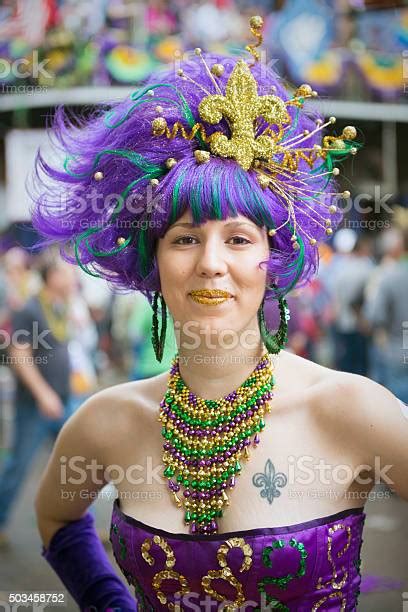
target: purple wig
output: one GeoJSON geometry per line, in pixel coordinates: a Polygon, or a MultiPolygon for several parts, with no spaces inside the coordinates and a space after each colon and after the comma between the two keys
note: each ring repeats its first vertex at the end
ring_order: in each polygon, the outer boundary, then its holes
{"type": "MultiPolygon", "coordinates": [[[[119,288],[140,291],[151,301],[154,292],[161,290],[155,255],[156,241],[189,208],[195,224],[240,214],[266,229],[284,227],[269,238],[270,256],[265,265],[269,282],[282,296],[294,287],[308,281],[318,267],[318,247],[305,236],[313,236],[317,242],[327,238],[327,211],[335,196],[331,172],[335,155],[328,156],[318,168],[313,168],[302,158],[299,162],[299,169],[309,174],[313,181],[295,202],[299,249],[293,249],[293,225],[285,224],[287,212],[279,190],[263,189],[253,168],[245,170],[233,159],[211,155],[208,163],[197,163],[193,151],[208,149],[199,131],[187,138],[159,136],[152,134],[152,121],[161,113],[170,127],[179,121],[188,133],[200,120],[198,105],[206,93],[217,94],[213,80],[201,58],[193,57],[182,63],[184,72],[196,81],[178,76],[174,68],[155,73],[144,85],[124,100],[100,107],[87,119],[70,120],[62,107],[57,108],[52,125],[57,147],[66,154],[60,168],[53,167],[38,151],[35,166],[32,217],[34,226],[45,238],[41,244],[60,243],[62,256],[69,262],[76,262],[89,274],[105,278],[119,288]],[[178,162],[170,168],[165,161],[172,157],[178,162]]],[[[258,95],[275,94],[286,102],[292,98],[279,78],[268,66],[256,64],[250,69],[257,83],[258,95]]],[[[292,140],[316,129],[317,116],[296,105],[288,106],[290,128],[284,138],[292,140]]],[[[222,64],[224,71],[216,80],[223,91],[236,62],[235,58],[202,54],[208,65],[222,64]]],[[[224,117],[217,125],[205,124],[206,135],[219,130],[230,137],[229,122],[224,117]]],[[[256,137],[267,128],[278,129],[259,117],[256,124],[256,137]]],[[[289,192],[295,180],[289,172],[283,172],[279,180],[286,182],[289,192]]],[[[310,147],[321,144],[321,133],[316,133],[307,141],[310,147]]],[[[337,209],[330,222],[334,228],[342,218],[337,209]]],[[[276,291],[266,288],[265,298],[276,297],[276,291]]]]}

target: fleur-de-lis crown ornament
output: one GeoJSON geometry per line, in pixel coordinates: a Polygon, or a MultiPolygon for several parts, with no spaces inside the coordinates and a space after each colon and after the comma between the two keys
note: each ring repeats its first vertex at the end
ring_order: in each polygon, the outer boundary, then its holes
{"type": "Polygon", "coordinates": [[[268,135],[255,136],[255,122],[260,116],[269,123],[281,126],[289,121],[289,117],[284,101],[277,96],[272,95],[258,96],[256,82],[246,62],[240,59],[235,66],[227,83],[225,96],[219,95],[209,95],[200,102],[198,109],[203,120],[213,124],[219,123],[224,116],[228,119],[231,127],[232,135],[230,139],[221,132],[215,132],[210,139],[210,151],[215,155],[234,158],[247,171],[257,158],[270,158],[276,148],[273,139],[268,135]]]}
{"type": "MultiPolygon", "coordinates": [[[[314,98],[318,95],[309,84],[300,85],[289,100],[284,100],[278,95],[259,95],[257,82],[250,69],[261,59],[257,48],[262,42],[263,20],[259,15],[250,18],[250,29],[257,42],[245,47],[255,59],[251,66],[243,59],[237,60],[223,91],[218,80],[225,73],[222,64],[215,63],[210,68],[200,48],[195,49],[195,54],[200,57],[217,93],[205,95],[198,105],[199,119],[188,131],[179,120],[170,128],[159,106],[160,115],[152,120],[152,135],[172,139],[179,135],[191,141],[198,136],[207,148],[194,149],[194,156],[198,164],[211,162],[211,155],[235,160],[245,171],[255,172],[261,189],[271,189],[282,203],[287,212],[286,220],[279,226],[269,228],[268,235],[273,236],[287,225],[291,228],[293,249],[299,249],[298,230],[308,239],[311,245],[316,245],[316,239],[297,224],[296,213],[300,206],[303,214],[308,215],[308,210],[312,210],[314,199],[322,206],[322,196],[350,197],[349,191],[329,192],[326,187],[334,176],[339,176],[340,170],[333,164],[350,154],[355,155],[360,147],[354,141],[358,133],[354,126],[346,126],[340,136],[325,135],[320,144],[309,144],[316,140],[316,135],[336,121],[336,117],[331,117],[325,122],[318,118],[313,129],[296,133],[293,129],[294,120],[288,111],[290,106],[300,110],[308,98],[314,98]],[[206,126],[219,124],[223,119],[228,125],[230,134],[218,130],[207,135],[206,126]],[[259,133],[259,125],[266,123],[266,127],[259,133]]],[[[326,207],[328,216],[319,218],[313,217],[313,222],[325,230],[326,235],[332,235],[331,216],[339,210],[331,201],[326,207]]],[[[200,90],[204,89],[180,68],[177,73],[180,78],[195,84],[200,90]]],[[[165,165],[169,171],[176,166],[177,160],[169,157],[165,165]]]]}

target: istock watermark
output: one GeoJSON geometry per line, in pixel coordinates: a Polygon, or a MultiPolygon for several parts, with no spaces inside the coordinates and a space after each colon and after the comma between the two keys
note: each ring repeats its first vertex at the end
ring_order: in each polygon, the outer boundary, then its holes
{"type": "Polygon", "coordinates": [[[373,466],[366,464],[350,465],[346,463],[331,464],[322,458],[314,457],[310,455],[300,455],[302,456],[289,455],[287,460],[288,466],[288,473],[287,478],[289,484],[304,485],[304,486],[317,484],[328,485],[334,484],[343,485],[353,482],[363,485],[378,484],[383,483],[390,486],[394,484],[388,473],[393,466],[392,464],[381,465],[381,456],[375,456],[373,466]]]}
{"type": "Polygon", "coordinates": [[[144,465],[136,464],[131,464],[125,470],[122,466],[115,464],[104,466],[98,463],[96,459],[90,459],[77,455],[72,457],[60,456],[60,484],[65,485],[69,484],[76,485],[82,485],[88,482],[98,485],[102,485],[108,482],[113,485],[117,485],[125,481],[134,485],[151,485],[155,483],[162,485],[166,480],[161,477],[160,472],[163,468],[163,463],[153,467],[153,458],[150,456],[146,456],[144,465]]]}
{"type": "Polygon", "coordinates": [[[38,50],[33,50],[30,58],[26,57],[20,58],[10,61],[4,58],[0,58],[0,79],[6,79],[12,76],[17,79],[31,77],[37,80],[40,76],[45,79],[52,79],[53,75],[46,71],[45,66],[52,60],[48,59],[39,60],[39,55],[38,50]]]}
{"type": "Polygon", "coordinates": [[[51,329],[45,329],[40,332],[39,329],[39,321],[33,321],[31,329],[15,329],[11,334],[6,330],[0,328],[0,350],[3,350],[13,346],[31,347],[33,349],[37,349],[41,347],[47,350],[52,349],[52,346],[47,342],[46,337],[51,333],[51,329]]]}

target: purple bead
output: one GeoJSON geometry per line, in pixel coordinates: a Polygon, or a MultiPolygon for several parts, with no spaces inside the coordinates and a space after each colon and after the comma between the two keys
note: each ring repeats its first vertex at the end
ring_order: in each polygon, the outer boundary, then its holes
{"type": "Polygon", "coordinates": [[[236,452],[237,450],[236,444],[235,446],[234,444],[231,448],[231,452],[236,452]]]}
{"type": "Polygon", "coordinates": [[[205,499],[205,493],[202,491],[200,491],[199,494],[199,499],[205,499]]]}
{"type": "Polygon", "coordinates": [[[212,461],[211,459],[207,459],[205,462],[206,466],[210,467],[212,465],[212,461]]]}
{"type": "Polygon", "coordinates": [[[197,532],[197,526],[196,522],[192,522],[194,523],[191,523],[191,526],[190,530],[192,534],[196,534],[197,532]]]}
{"type": "Polygon", "coordinates": [[[184,497],[186,497],[186,498],[190,497],[191,493],[192,492],[188,489],[185,489],[184,493],[184,497]]]}
{"type": "Polygon", "coordinates": [[[251,409],[247,411],[247,414],[249,417],[253,416],[253,409],[252,411],[251,409]]]}
{"type": "Polygon", "coordinates": [[[235,477],[236,476],[232,475],[229,482],[229,486],[232,488],[234,487],[236,483],[235,481],[235,477]]]}
{"type": "Polygon", "coordinates": [[[201,459],[198,464],[200,468],[201,467],[204,467],[206,464],[205,460],[201,459]]]}
{"type": "Polygon", "coordinates": [[[260,442],[260,438],[258,433],[257,432],[254,438],[253,443],[255,445],[259,443],[260,442]]]}
{"type": "Polygon", "coordinates": [[[225,489],[227,487],[227,483],[226,482],[222,482],[224,483],[220,483],[222,484],[220,485],[222,489],[225,489]]]}
{"type": "Polygon", "coordinates": [[[167,441],[163,446],[163,447],[165,450],[169,450],[171,447],[171,446],[167,441]]]}
{"type": "Polygon", "coordinates": [[[193,499],[197,499],[197,491],[193,491],[191,496],[193,499]]]}
{"type": "Polygon", "coordinates": [[[229,458],[231,456],[231,452],[227,450],[225,453],[225,456],[229,458]]]}
{"type": "Polygon", "coordinates": [[[176,492],[180,490],[180,486],[175,482],[171,480],[169,480],[168,483],[168,485],[171,490],[176,492]]]}

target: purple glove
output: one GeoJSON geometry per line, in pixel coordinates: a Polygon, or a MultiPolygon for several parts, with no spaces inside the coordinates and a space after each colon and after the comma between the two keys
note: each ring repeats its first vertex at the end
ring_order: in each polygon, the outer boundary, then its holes
{"type": "Polygon", "coordinates": [[[82,517],[65,525],[54,534],[47,550],[43,545],[41,554],[50,564],[79,606],[80,610],[84,612],[110,612],[137,611],[137,603],[121,580],[116,574],[94,527],[94,517],[88,512],[82,517]]]}

